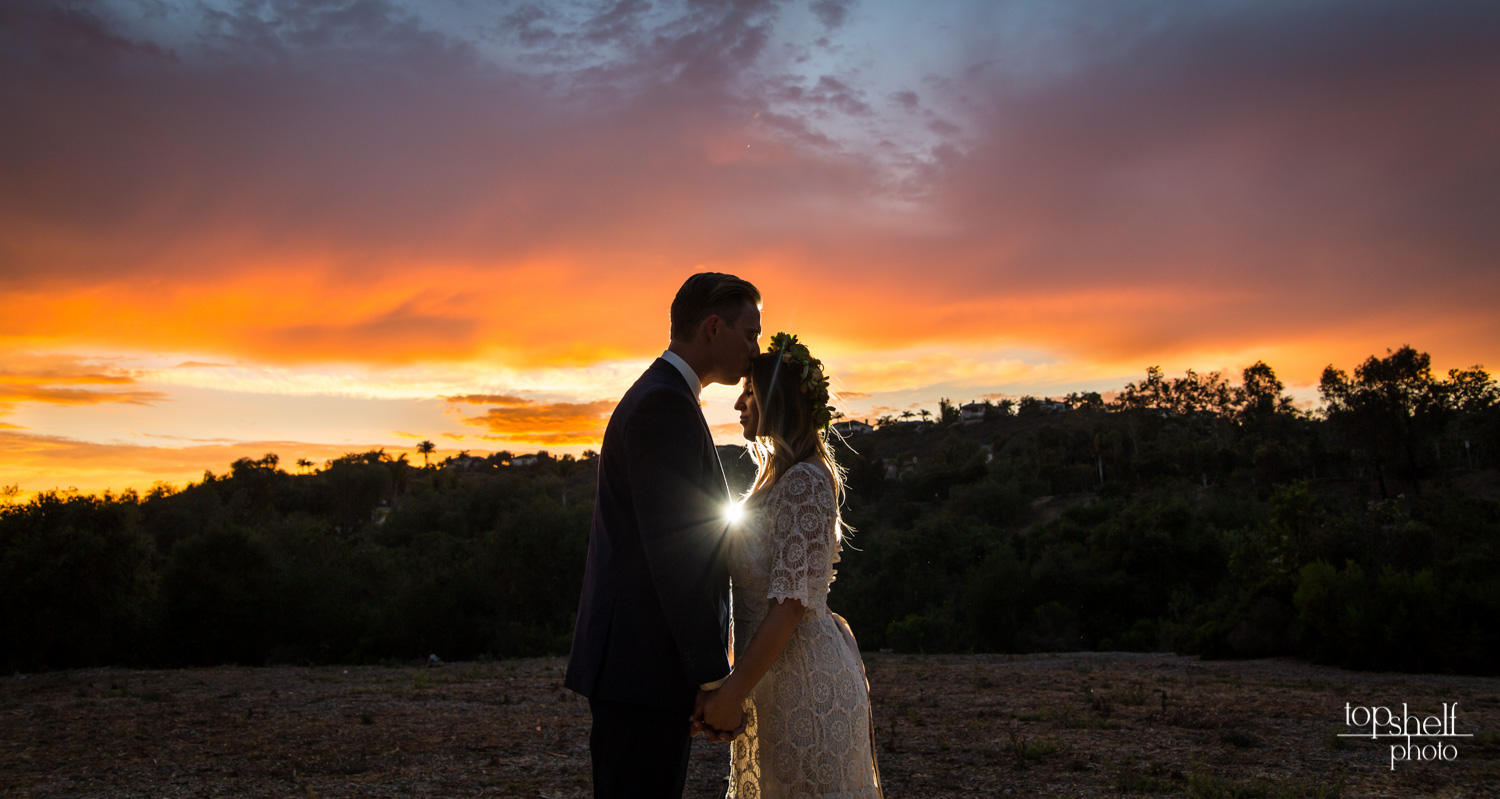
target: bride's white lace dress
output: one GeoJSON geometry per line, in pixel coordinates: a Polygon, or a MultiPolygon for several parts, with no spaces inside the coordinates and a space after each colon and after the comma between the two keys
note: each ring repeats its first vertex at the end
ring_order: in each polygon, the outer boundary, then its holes
{"type": "Polygon", "coordinates": [[[827,596],[839,556],[835,500],[830,476],[819,466],[801,462],[786,472],[736,530],[730,558],[736,655],[744,651],[768,608],[768,600],[799,599],[807,610],[789,644],[746,701],[746,730],[732,745],[731,796],[740,799],[779,799],[795,797],[828,797],[832,799],[879,799],[881,792],[872,746],[870,704],[862,662],[846,622],[828,611],[827,596]]]}

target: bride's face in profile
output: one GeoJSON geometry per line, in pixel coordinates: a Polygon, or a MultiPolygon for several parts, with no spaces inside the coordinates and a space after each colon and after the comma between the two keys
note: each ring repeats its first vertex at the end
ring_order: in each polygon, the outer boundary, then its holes
{"type": "Polygon", "coordinates": [[[743,436],[747,441],[754,441],[758,430],[759,422],[759,413],[758,404],[752,390],[750,378],[747,376],[743,381],[742,392],[733,407],[740,412],[740,420],[743,436]]]}

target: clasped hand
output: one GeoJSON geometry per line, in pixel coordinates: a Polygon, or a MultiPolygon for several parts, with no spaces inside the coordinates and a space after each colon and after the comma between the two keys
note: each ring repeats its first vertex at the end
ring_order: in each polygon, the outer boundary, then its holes
{"type": "Polygon", "coordinates": [[[731,742],[745,731],[745,718],[740,703],[734,701],[721,690],[705,691],[700,689],[697,696],[693,713],[690,719],[689,733],[690,737],[703,734],[706,740],[716,743],[731,742]]]}

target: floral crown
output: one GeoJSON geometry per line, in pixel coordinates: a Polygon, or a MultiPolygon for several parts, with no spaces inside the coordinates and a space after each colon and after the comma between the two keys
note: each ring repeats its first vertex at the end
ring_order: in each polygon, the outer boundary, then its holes
{"type": "Polygon", "coordinates": [[[812,357],[807,347],[797,341],[797,336],[778,331],[771,339],[767,352],[779,352],[783,364],[793,369],[792,374],[798,376],[800,393],[812,400],[814,425],[819,430],[827,429],[831,422],[834,409],[829,403],[829,382],[822,369],[822,361],[812,357]]]}

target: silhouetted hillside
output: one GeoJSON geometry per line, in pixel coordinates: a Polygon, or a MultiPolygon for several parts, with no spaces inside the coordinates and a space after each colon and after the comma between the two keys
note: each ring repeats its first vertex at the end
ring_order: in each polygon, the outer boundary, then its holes
{"type": "MultiPolygon", "coordinates": [[[[1232,386],[1221,375],[1168,377],[1153,369],[1108,404],[1096,394],[968,409],[971,423],[945,403],[933,422],[887,420],[873,433],[850,436],[839,449],[849,473],[845,518],[857,529],[844,552],[829,605],[849,619],[864,647],[911,651],[1170,650],[1214,656],[1296,655],[1350,667],[1494,673],[1500,652],[1500,413],[1495,382],[1479,368],[1433,377],[1427,355],[1407,348],[1361,364],[1351,377],[1330,366],[1321,386],[1327,412],[1314,416],[1295,410],[1269,366],[1256,363],[1232,386]]],[[[0,505],[0,640],[5,668],[28,670],[102,664],[310,663],[532,655],[567,651],[581,578],[593,497],[595,459],[540,456],[529,466],[507,454],[461,456],[424,468],[377,451],[347,455],[306,474],[287,473],[276,455],[242,460],[181,490],[96,496],[45,493],[24,504],[0,505]]],[[[741,449],[720,447],[731,484],[743,489],[753,472],[741,449]]]]}

